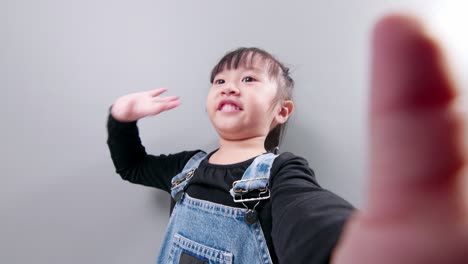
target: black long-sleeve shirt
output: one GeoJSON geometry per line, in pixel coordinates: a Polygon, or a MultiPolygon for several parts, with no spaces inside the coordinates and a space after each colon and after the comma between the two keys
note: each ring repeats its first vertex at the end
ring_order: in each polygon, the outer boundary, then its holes
{"type": "MultiPolygon", "coordinates": [[[[274,263],[328,263],[333,249],[337,242],[343,227],[353,208],[349,203],[331,192],[320,187],[306,160],[291,153],[287,152],[279,155],[272,164],[270,182],[271,198],[260,203],[256,208],[259,214],[259,218],[272,259],[274,263]]],[[[157,188],[169,192],[171,179],[181,171],[187,162],[199,150],[179,152],[175,154],[158,156],[147,154],[140,140],[136,122],[119,122],[109,115],[107,126],[108,132],[108,146],[117,172],[123,179],[134,183],[157,188]]],[[[233,199],[229,192],[233,181],[241,179],[244,172],[252,162],[254,158],[235,164],[223,165],[209,164],[208,158],[201,162],[185,191],[192,197],[234,207],[244,208],[242,204],[234,203],[233,199]]]]}

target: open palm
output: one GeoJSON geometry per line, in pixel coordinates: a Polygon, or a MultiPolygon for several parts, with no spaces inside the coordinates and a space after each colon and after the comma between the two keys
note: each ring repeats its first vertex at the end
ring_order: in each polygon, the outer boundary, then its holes
{"type": "Polygon", "coordinates": [[[394,15],[383,18],[375,27],[373,39],[372,83],[370,107],[370,182],[367,208],[353,216],[347,225],[333,258],[334,263],[384,264],[389,263],[408,264],[431,263],[468,264],[468,207],[463,195],[467,190],[463,188],[464,176],[463,171],[466,164],[466,157],[463,152],[463,117],[451,107],[456,99],[456,92],[447,73],[439,47],[426,33],[421,25],[412,18],[394,15]]]}
{"type": "Polygon", "coordinates": [[[135,121],[148,116],[152,116],[174,108],[180,105],[180,101],[178,96],[168,96],[164,97],[160,95],[168,90],[165,88],[159,88],[153,90],[128,94],[117,99],[115,103],[113,104],[111,112],[113,117],[120,121],[127,122],[135,121]]]}

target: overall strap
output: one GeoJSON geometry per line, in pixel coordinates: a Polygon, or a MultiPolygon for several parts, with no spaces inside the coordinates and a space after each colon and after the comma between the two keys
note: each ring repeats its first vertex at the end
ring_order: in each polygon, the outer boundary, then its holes
{"type": "Polygon", "coordinates": [[[208,155],[204,151],[200,151],[193,155],[186,164],[181,172],[172,178],[171,183],[171,195],[175,201],[179,201],[181,197],[181,193],[183,196],[183,192],[190,179],[193,177],[195,171],[198,167],[201,162],[208,155]]]}
{"type": "Polygon", "coordinates": [[[231,196],[233,197],[235,202],[240,202],[257,201],[267,199],[270,197],[269,183],[270,173],[271,168],[275,158],[279,155],[271,153],[266,153],[255,158],[251,165],[247,169],[244,173],[242,179],[237,181],[233,181],[233,186],[230,191],[231,196]],[[244,198],[243,195],[253,191],[257,191],[258,195],[253,198],[250,194],[248,198],[244,198]]]}

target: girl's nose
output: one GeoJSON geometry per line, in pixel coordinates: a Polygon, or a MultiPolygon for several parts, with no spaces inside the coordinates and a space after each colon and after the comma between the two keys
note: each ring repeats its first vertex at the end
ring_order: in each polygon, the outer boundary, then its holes
{"type": "Polygon", "coordinates": [[[221,91],[221,94],[228,95],[237,95],[239,94],[239,90],[236,85],[232,83],[227,83],[229,84],[225,85],[221,91]]]}
{"type": "Polygon", "coordinates": [[[227,83],[223,88],[221,93],[225,95],[237,95],[239,94],[239,90],[235,84],[231,83],[227,83]]]}

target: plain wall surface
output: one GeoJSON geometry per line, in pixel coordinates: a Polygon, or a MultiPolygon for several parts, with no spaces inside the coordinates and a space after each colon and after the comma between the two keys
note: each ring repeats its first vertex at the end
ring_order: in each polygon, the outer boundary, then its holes
{"type": "Polygon", "coordinates": [[[161,87],[169,88],[168,94],[181,96],[182,105],[177,109],[139,122],[140,134],[147,151],[152,154],[169,153],[200,148],[211,151],[217,146],[217,138],[205,112],[205,97],[209,88],[210,69],[225,52],[241,46],[259,46],[272,53],[291,68],[296,84],[294,94],[295,108],[281,150],[304,156],[316,173],[319,183],[359,207],[365,206],[367,104],[370,54],[369,49],[372,25],[380,15],[392,10],[409,10],[422,13],[441,1],[386,1],[382,0],[328,1],[151,1],[147,0],[125,1],[95,0],[72,1],[46,0],[0,1],[1,26],[0,73],[2,126],[0,140],[2,182],[0,188],[0,263],[68,263],[154,263],[168,218],[169,196],[161,191],[125,182],[116,174],[106,144],[107,133],[105,127],[109,107],[117,97],[129,93],[161,87]]]}

